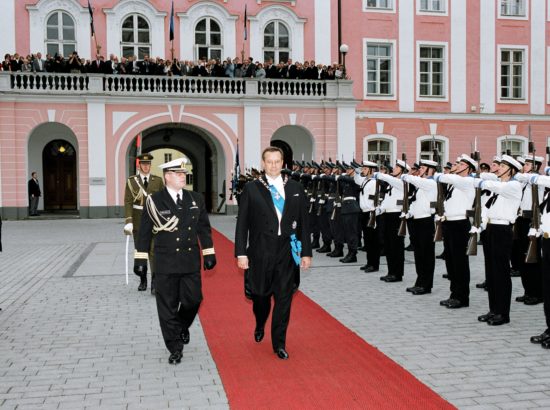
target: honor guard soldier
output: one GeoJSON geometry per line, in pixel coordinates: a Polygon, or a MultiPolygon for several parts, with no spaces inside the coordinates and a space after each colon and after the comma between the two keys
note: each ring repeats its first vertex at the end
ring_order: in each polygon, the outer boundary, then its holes
{"type": "Polygon", "coordinates": [[[383,215],[383,222],[384,230],[383,235],[384,239],[383,241],[388,268],[388,272],[386,276],[382,276],[380,279],[387,282],[400,282],[403,280],[404,266],[404,237],[398,235],[400,224],[400,218],[402,211],[402,205],[398,205],[397,201],[401,201],[403,198],[404,187],[403,182],[400,178],[403,174],[408,172],[411,168],[402,160],[397,160],[396,165],[393,169],[391,175],[378,172],[374,173],[374,178],[388,183],[384,199],[376,213],[383,215]]]}
{"type": "Polygon", "coordinates": [[[169,364],[176,364],[181,362],[183,346],[189,343],[190,338],[189,329],[197,313],[203,297],[201,287],[201,248],[203,257],[203,266],[206,271],[215,267],[216,261],[209,220],[203,198],[200,194],[184,189],[187,172],[184,159],[180,158],[161,165],[163,170],[166,188],[147,197],[145,208],[142,217],[140,230],[136,245],[134,264],[134,273],[141,277],[147,274],[147,261],[150,248],[153,245],[157,310],[162,333],[165,344],[170,353],[169,364]]]}
{"type": "Polygon", "coordinates": [[[318,188],[316,198],[317,213],[319,226],[323,243],[322,247],[315,251],[319,253],[332,253],[332,247],[331,249],[333,238],[330,228],[330,218],[332,210],[332,205],[329,200],[330,191],[332,187],[332,182],[325,178],[332,173],[332,164],[329,162],[322,161],[321,166],[321,172],[319,176],[318,188]]]}
{"type": "Polygon", "coordinates": [[[542,243],[542,284],[544,304],[544,311],[546,323],[546,329],[542,334],[531,337],[530,341],[535,344],[539,344],[546,349],[550,349],[550,175],[550,165],[545,168],[545,176],[534,175],[530,177],[530,183],[535,184],[544,189],[544,193],[539,207],[540,213],[540,226],[538,231],[531,233],[539,237],[542,243]]]}
{"type": "Polygon", "coordinates": [[[378,169],[378,164],[371,161],[363,161],[360,169],[358,168],[354,176],[354,181],[360,189],[359,198],[359,203],[362,213],[362,226],[365,231],[365,247],[367,259],[367,263],[359,269],[366,271],[367,273],[379,271],[380,251],[378,236],[378,228],[376,222],[376,208],[378,204],[380,196],[380,181],[376,181],[372,176],[378,169]]]}
{"type": "MultiPolygon", "coordinates": [[[[139,235],[140,223],[146,199],[150,195],[163,189],[164,186],[162,178],[151,174],[151,162],[154,158],[151,154],[146,153],[138,156],[139,163],[137,174],[128,178],[125,189],[125,220],[124,233],[127,235],[133,235],[134,243],[139,235]]],[[[146,275],[140,277],[139,291],[145,291],[147,288],[147,280],[146,275]]],[[[154,271],[153,266],[153,260],[151,257],[151,293],[154,293],[153,275],[154,271]]]]}
{"type": "Polygon", "coordinates": [[[451,309],[469,307],[469,288],[470,276],[469,257],[466,251],[468,244],[471,225],[467,213],[471,210],[475,194],[473,174],[478,167],[478,163],[468,155],[464,154],[460,157],[460,161],[453,167],[453,174],[448,173],[439,175],[435,178],[438,184],[446,184],[444,203],[444,215],[441,221],[442,225],[445,254],[445,263],[450,285],[450,297],[439,304],[451,309]]]}
{"type": "MultiPolygon", "coordinates": [[[[545,158],[538,156],[530,155],[525,158],[525,162],[523,166],[523,173],[516,175],[516,179],[522,183],[522,198],[517,218],[514,227],[517,236],[514,241],[513,252],[516,261],[515,265],[519,270],[524,291],[524,295],[516,298],[516,302],[522,302],[527,305],[535,305],[542,302],[542,280],[540,267],[540,263],[525,263],[525,257],[529,243],[528,233],[532,222],[533,193],[529,181],[531,177],[537,175],[545,158]]],[[[539,187],[538,197],[542,198],[544,194],[544,187],[539,187]]]]}
{"type": "Polygon", "coordinates": [[[522,188],[521,183],[514,179],[515,174],[521,171],[521,164],[509,155],[503,155],[500,163],[499,170],[496,174],[498,181],[480,179],[476,181],[476,187],[489,190],[492,195],[485,204],[486,212],[486,235],[483,240],[486,247],[486,274],[489,297],[489,312],[478,317],[478,321],[485,322],[495,327],[510,322],[509,316],[512,287],[510,272],[510,264],[513,236],[512,227],[517,217],[517,211],[521,202],[522,188]]]}

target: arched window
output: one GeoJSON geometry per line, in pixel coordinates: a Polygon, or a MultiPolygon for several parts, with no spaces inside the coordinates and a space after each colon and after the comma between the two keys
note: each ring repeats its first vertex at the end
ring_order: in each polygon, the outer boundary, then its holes
{"type": "Polygon", "coordinates": [[[448,161],[448,156],[448,145],[445,137],[439,137],[437,136],[434,138],[430,136],[420,139],[420,148],[419,159],[426,159],[435,161],[441,164],[448,161]],[[437,153],[437,156],[434,152],[434,149],[437,153]]]}
{"type": "Polygon", "coordinates": [[[366,158],[370,161],[383,163],[388,162],[392,163],[392,143],[390,140],[382,139],[374,139],[367,142],[367,154],[366,158]]]}
{"type": "Polygon", "coordinates": [[[148,22],[142,15],[134,14],[129,16],[123,20],[121,38],[122,56],[126,57],[137,56],[139,60],[143,59],[145,55],[149,56],[151,52],[150,31],[150,27],[148,22]]]}
{"type": "Polygon", "coordinates": [[[275,63],[288,61],[290,54],[290,37],[288,27],[280,21],[272,21],[265,26],[264,33],[264,48],[263,46],[264,61],[272,60],[275,63]]]}
{"type": "Polygon", "coordinates": [[[52,55],[61,54],[64,56],[68,56],[76,50],[75,23],[71,15],[62,11],[55,11],[47,18],[46,29],[46,52],[52,55]]]}
{"type": "Polygon", "coordinates": [[[212,18],[206,17],[198,22],[195,28],[195,35],[196,59],[200,60],[205,59],[221,59],[223,54],[222,39],[222,34],[220,26],[218,22],[212,18]]]}

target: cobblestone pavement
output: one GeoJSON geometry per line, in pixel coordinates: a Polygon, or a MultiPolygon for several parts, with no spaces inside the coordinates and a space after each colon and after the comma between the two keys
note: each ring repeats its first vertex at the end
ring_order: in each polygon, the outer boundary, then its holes
{"type": "MultiPolygon", "coordinates": [[[[130,272],[130,285],[125,285],[124,238],[121,220],[53,220],[5,221],[3,227],[4,252],[0,254],[0,354],[0,409],[75,409],[88,408],[131,409],[135,408],[226,409],[229,405],[198,319],[191,330],[191,342],[185,349],[181,366],[170,366],[160,333],[154,299],[148,292],[136,292],[138,279],[130,272]]],[[[437,260],[434,290],[429,295],[414,296],[404,291],[415,279],[412,253],[407,253],[405,282],[388,284],[378,279],[385,274],[385,265],[376,273],[366,274],[358,269],[365,259],[364,253],[360,253],[360,263],[345,265],[325,256],[315,255],[313,269],[302,274],[302,291],[354,332],[379,349],[456,406],[466,409],[550,408],[550,352],[529,343],[529,337],[544,330],[543,305],[529,306],[512,302],[511,324],[493,328],[478,322],[476,316],[487,312],[487,294],[473,286],[482,279],[483,255],[472,258],[472,286],[469,309],[449,310],[439,306],[439,301],[448,297],[448,282],[441,277],[445,263],[437,260]]],[[[211,216],[213,225],[232,240],[235,216],[211,216]]],[[[513,278],[513,299],[522,293],[520,278],[513,278]]],[[[291,321],[289,347],[293,330],[291,321]]]]}

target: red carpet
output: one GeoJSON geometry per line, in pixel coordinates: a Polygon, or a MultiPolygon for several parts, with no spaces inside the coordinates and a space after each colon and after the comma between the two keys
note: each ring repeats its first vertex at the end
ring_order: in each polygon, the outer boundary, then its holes
{"type": "Polygon", "coordinates": [[[333,409],[337,408],[408,409],[444,409],[453,407],[434,392],[397,364],[341,324],[315,303],[300,292],[294,297],[286,347],[290,356],[290,360],[282,361],[272,351],[268,321],[264,340],[258,344],[253,339],[254,321],[251,303],[243,296],[243,274],[237,269],[233,253],[233,243],[219,233],[213,232],[218,264],[215,270],[203,273],[203,287],[204,299],[200,312],[200,318],[210,350],[215,361],[232,409],[333,409]]]}

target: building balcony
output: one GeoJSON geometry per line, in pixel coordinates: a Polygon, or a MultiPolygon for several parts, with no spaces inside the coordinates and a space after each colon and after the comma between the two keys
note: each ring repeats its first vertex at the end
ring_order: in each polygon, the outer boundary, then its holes
{"type": "Polygon", "coordinates": [[[296,80],[200,77],[124,75],[81,74],[62,73],[0,72],[0,94],[23,95],[68,96],[95,96],[167,98],[203,98],[226,100],[230,99],[303,100],[310,102],[343,101],[353,101],[352,80],[296,80]]]}

